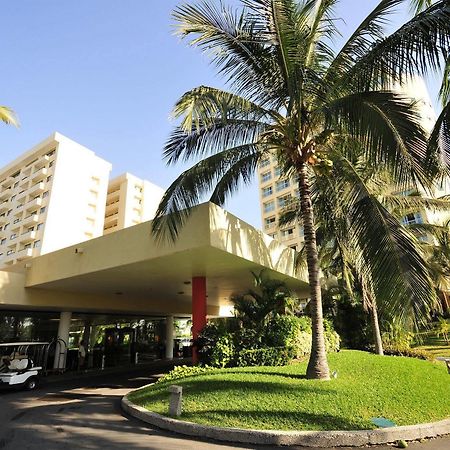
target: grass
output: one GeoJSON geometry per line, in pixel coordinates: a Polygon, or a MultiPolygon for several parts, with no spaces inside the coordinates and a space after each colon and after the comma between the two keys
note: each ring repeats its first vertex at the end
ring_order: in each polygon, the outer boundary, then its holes
{"type": "Polygon", "coordinates": [[[437,337],[434,333],[424,333],[423,338],[424,336],[424,341],[421,345],[414,347],[425,351],[429,353],[434,357],[450,357],[450,345],[446,343],[446,341],[442,338],[437,337]]]}
{"type": "Polygon", "coordinates": [[[422,360],[398,357],[384,357],[357,351],[344,351],[329,355],[330,369],[338,371],[338,377],[328,382],[305,380],[306,362],[283,367],[259,367],[216,370],[210,373],[170,382],[164,382],[132,393],[129,397],[131,401],[159,414],[168,415],[168,385],[175,384],[183,386],[183,407],[182,420],[218,426],[263,429],[298,430],[329,430],[372,429],[377,427],[370,420],[376,417],[384,417],[400,425],[404,425],[435,421],[450,417],[450,404],[448,397],[450,378],[443,363],[433,363],[422,360]]]}

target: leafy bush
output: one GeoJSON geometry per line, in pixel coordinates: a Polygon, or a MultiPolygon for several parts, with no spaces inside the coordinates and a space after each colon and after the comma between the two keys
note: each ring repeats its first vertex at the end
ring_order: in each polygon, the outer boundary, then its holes
{"type": "Polygon", "coordinates": [[[210,361],[210,365],[213,367],[223,368],[229,365],[233,361],[234,357],[234,350],[233,337],[229,332],[219,338],[211,352],[210,361]]]}
{"type": "Polygon", "coordinates": [[[295,350],[291,347],[263,347],[265,348],[252,349],[239,351],[237,362],[237,367],[258,366],[280,366],[288,364],[295,356],[295,350]]]}
{"type": "Polygon", "coordinates": [[[311,353],[312,339],[311,334],[304,331],[299,331],[297,334],[294,349],[295,347],[295,358],[300,359],[311,353]]]}
{"type": "Polygon", "coordinates": [[[324,323],[325,343],[327,352],[338,352],[340,349],[340,342],[341,340],[339,335],[334,329],[332,322],[328,319],[324,319],[324,323]]]}
{"type": "Polygon", "coordinates": [[[388,324],[388,330],[382,334],[382,339],[384,348],[389,347],[405,349],[409,349],[414,341],[414,334],[408,331],[397,321],[393,320],[392,322],[388,324]]]}
{"type": "Polygon", "coordinates": [[[190,366],[182,365],[180,366],[175,366],[174,369],[159,379],[158,379],[157,383],[172,381],[183,378],[203,374],[214,369],[209,366],[190,366]]]}
{"type": "Polygon", "coordinates": [[[423,350],[405,347],[393,346],[384,346],[384,354],[390,356],[401,356],[415,358],[425,360],[432,360],[433,356],[429,353],[423,350]]]}

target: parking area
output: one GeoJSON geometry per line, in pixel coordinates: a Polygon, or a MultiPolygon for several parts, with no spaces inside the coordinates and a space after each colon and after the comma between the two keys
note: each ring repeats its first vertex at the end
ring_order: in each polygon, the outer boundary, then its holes
{"type": "MultiPolygon", "coordinates": [[[[229,445],[188,439],[152,428],[124,415],[120,408],[120,398],[131,390],[152,382],[163,368],[152,367],[120,373],[83,376],[79,378],[48,383],[44,381],[38,390],[29,392],[19,391],[0,391],[0,450],[43,450],[109,449],[188,450],[225,450],[238,448],[255,449],[256,447],[229,445]]],[[[421,450],[442,450],[450,448],[449,440],[434,440],[423,444],[413,444],[409,447],[421,450]]]]}

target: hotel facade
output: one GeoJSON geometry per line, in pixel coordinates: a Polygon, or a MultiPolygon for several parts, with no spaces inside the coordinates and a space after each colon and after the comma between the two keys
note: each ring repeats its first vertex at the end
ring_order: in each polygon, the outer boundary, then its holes
{"type": "Polygon", "coordinates": [[[195,338],[209,317],[229,315],[231,294],[247,291],[253,284],[252,272],[266,271],[268,276],[284,280],[300,298],[307,297],[307,283],[295,277],[293,251],[219,207],[208,202],[197,207],[175,243],[155,241],[151,233],[151,222],[163,193],[162,189],[147,181],[126,173],[110,180],[111,164],[88,149],[56,132],[0,171],[0,217],[1,221],[0,270],[0,340],[51,340],[58,338],[60,343],[55,350],[55,368],[61,369],[70,365],[70,352],[74,353],[81,339],[85,340],[94,359],[90,365],[100,365],[98,355],[111,357],[110,365],[115,365],[121,348],[128,362],[140,347],[140,353],[164,354],[168,359],[174,356],[174,319],[184,320],[195,338]]]}

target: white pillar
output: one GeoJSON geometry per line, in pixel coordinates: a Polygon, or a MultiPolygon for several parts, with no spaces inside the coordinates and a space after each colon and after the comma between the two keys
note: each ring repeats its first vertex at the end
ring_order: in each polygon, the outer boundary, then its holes
{"type": "Polygon", "coordinates": [[[60,315],[58,331],[58,339],[64,340],[64,343],[58,342],[56,346],[55,352],[54,367],[56,369],[65,369],[66,367],[67,348],[69,339],[69,334],[71,322],[72,314],[71,312],[61,312],[60,315]]]}
{"type": "Polygon", "coordinates": [[[172,360],[173,358],[174,344],[174,317],[172,316],[167,316],[166,318],[165,349],[165,353],[166,359],[172,360]]]}

